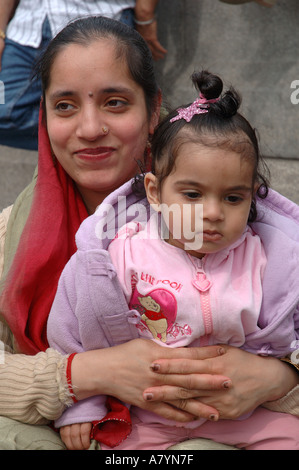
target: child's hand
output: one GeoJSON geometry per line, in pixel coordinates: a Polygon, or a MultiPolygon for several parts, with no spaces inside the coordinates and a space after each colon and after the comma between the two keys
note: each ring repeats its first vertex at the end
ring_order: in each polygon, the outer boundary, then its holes
{"type": "Polygon", "coordinates": [[[60,428],[60,435],[62,440],[66,446],[68,450],[87,450],[90,445],[90,434],[92,426],[92,423],[75,423],[77,424],[68,425],[60,428]]]}

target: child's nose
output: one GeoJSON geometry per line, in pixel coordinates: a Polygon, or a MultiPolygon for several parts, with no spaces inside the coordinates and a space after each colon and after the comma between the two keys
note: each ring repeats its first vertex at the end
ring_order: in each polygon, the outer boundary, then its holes
{"type": "Polygon", "coordinates": [[[203,206],[203,217],[204,219],[208,219],[212,221],[221,220],[223,219],[223,213],[222,206],[221,202],[214,199],[210,199],[209,201],[205,201],[204,205],[203,206]]]}

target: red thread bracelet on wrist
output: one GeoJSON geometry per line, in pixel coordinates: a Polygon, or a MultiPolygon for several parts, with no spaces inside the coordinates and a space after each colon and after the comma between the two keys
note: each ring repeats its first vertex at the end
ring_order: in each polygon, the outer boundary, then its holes
{"type": "Polygon", "coordinates": [[[73,403],[77,403],[78,401],[75,396],[74,394],[71,377],[71,368],[72,362],[74,358],[77,353],[72,353],[68,358],[66,372],[66,378],[68,386],[72,399],[75,402],[73,403]]]}

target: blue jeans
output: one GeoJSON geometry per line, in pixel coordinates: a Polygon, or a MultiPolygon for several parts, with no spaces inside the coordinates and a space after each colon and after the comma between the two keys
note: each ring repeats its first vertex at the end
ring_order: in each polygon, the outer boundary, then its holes
{"type": "MultiPolygon", "coordinates": [[[[1,88],[0,93],[0,144],[12,147],[30,150],[37,150],[38,146],[38,122],[41,93],[41,84],[39,78],[32,78],[33,71],[36,61],[52,37],[49,23],[47,18],[43,24],[42,41],[40,47],[36,48],[21,45],[6,38],[5,46],[1,62],[0,81],[1,88]]],[[[133,28],[133,10],[128,9],[123,12],[120,20],[133,28]]]]}
{"type": "Polygon", "coordinates": [[[0,79],[4,86],[4,104],[0,104],[0,144],[20,148],[33,150],[37,150],[37,138],[39,107],[41,95],[41,87],[40,80],[36,78],[32,79],[34,64],[51,38],[51,33],[48,21],[45,21],[43,28],[43,36],[41,44],[39,48],[35,48],[27,46],[22,46],[13,41],[6,39],[5,46],[1,62],[2,64],[0,75],[0,79]]]}

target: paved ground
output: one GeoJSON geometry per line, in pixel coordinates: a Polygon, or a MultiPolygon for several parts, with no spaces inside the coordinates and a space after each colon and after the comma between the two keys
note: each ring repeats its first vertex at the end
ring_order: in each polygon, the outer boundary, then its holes
{"type": "MultiPolygon", "coordinates": [[[[36,152],[27,151],[0,146],[0,210],[14,202],[15,198],[30,181],[37,162],[37,156],[36,152]]],[[[272,187],[277,190],[290,199],[299,204],[299,160],[291,160],[283,158],[267,158],[267,163],[271,172],[272,178],[272,187]]]]}

